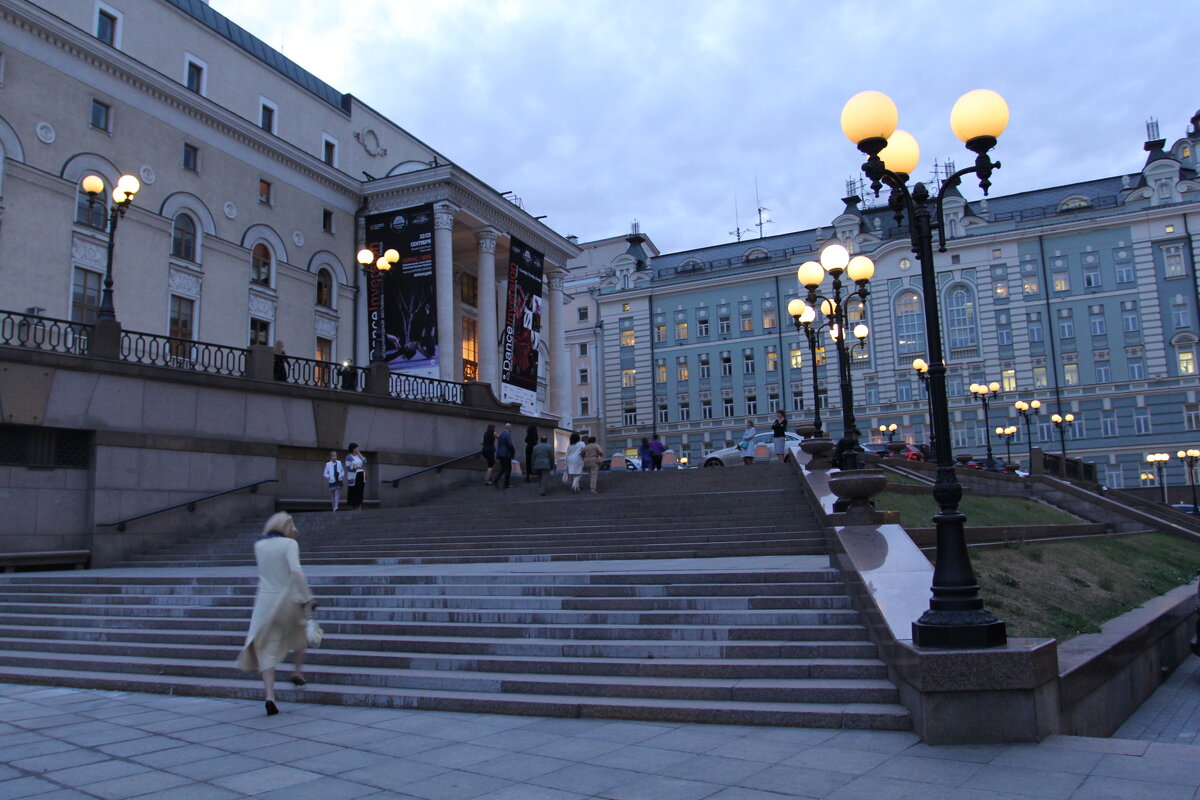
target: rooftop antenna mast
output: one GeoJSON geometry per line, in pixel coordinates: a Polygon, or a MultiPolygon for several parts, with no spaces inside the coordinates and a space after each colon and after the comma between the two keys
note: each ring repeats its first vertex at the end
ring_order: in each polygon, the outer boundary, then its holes
{"type": "Polygon", "coordinates": [[[764,212],[769,212],[770,209],[762,205],[759,195],[757,176],[755,178],[756,200],[758,219],[756,226],[759,231],[759,239],[764,237],[763,227],[767,224],[772,224],[772,220],[768,218],[764,218],[764,212]]]}
{"type": "Polygon", "coordinates": [[[735,210],[735,229],[729,232],[730,235],[734,235],[737,241],[741,241],[743,234],[749,233],[751,229],[742,229],[740,226],[740,218],[736,196],[736,193],[734,198],[735,210]]]}

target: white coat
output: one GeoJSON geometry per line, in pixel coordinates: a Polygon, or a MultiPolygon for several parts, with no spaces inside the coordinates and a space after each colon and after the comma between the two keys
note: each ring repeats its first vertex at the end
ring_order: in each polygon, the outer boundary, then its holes
{"type": "Polygon", "coordinates": [[[339,461],[325,461],[324,476],[327,482],[331,484],[342,482],[345,477],[345,473],[339,461]]]}
{"type": "Polygon", "coordinates": [[[583,442],[578,442],[569,446],[566,455],[566,465],[567,473],[571,475],[583,475],[585,471],[584,459],[582,454],[585,446],[583,442]]]}
{"type": "Polygon", "coordinates": [[[307,645],[304,614],[302,604],[311,601],[313,597],[300,564],[298,543],[293,539],[279,535],[265,537],[255,542],[255,553],[259,574],[259,580],[249,630],[237,662],[240,669],[261,671],[274,668],[292,650],[303,650],[307,645]]]}

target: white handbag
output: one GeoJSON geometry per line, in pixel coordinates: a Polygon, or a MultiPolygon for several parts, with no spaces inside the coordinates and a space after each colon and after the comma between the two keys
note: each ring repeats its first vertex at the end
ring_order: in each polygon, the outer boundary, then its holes
{"type": "Polygon", "coordinates": [[[311,615],[306,618],[305,627],[305,631],[307,642],[310,647],[319,647],[323,639],[324,634],[322,629],[311,615]]]}

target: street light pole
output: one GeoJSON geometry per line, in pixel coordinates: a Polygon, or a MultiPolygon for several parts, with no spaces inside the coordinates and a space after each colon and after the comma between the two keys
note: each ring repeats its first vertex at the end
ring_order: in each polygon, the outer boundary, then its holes
{"type": "Polygon", "coordinates": [[[1052,423],[1056,426],[1060,440],[1062,459],[1062,477],[1067,478],[1067,458],[1066,435],[1067,429],[1071,426],[1075,419],[1074,414],[1068,412],[1065,416],[1059,413],[1056,413],[1051,416],[1052,423]]]}
{"type": "Polygon", "coordinates": [[[928,430],[929,436],[929,453],[926,454],[927,458],[935,449],[934,443],[933,422],[932,424],[933,413],[932,402],[930,396],[928,377],[929,365],[924,359],[920,358],[913,359],[912,366],[918,376],[926,401],[929,424],[928,430]]]}
{"type": "Polygon", "coordinates": [[[1197,502],[1197,496],[1196,473],[1197,463],[1200,462],[1200,449],[1192,448],[1185,450],[1179,450],[1176,454],[1184,463],[1191,491],[1192,501],[1192,515],[1200,515],[1200,506],[1197,502]]]}
{"type": "Polygon", "coordinates": [[[1016,426],[1007,426],[1005,427],[996,427],[995,430],[996,435],[1004,440],[1006,448],[1006,465],[1011,463],[1011,441],[1018,429],[1016,426]]]}
{"type": "Polygon", "coordinates": [[[788,312],[792,317],[795,329],[800,332],[802,328],[808,342],[812,375],[814,415],[813,423],[814,427],[814,438],[822,438],[823,434],[819,388],[819,380],[816,361],[816,334],[810,326],[815,317],[816,311],[798,298],[790,300],[788,307],[788,312]]]}
{"type": "Polygon", "coordinates": [[[1162,496],[1162,501],[1164,505],[1169,504],[1168,493],[1168,488],[1165,475],[1166,463],[1170,458],[1169,453],[1155,453],[1146,455],[1145,460],[1156,468],[1158,484],[1160,484],[1162,496]]]}
{"type": "Polygon", "coordinates": [[[386,349],[386,325],[384,281],[384,275],[399,259],[399,252],[394,249],[389,249],[377,259],[373,250],[365,248],[358,251],[356,259],[361,265],[368,284],[368,303],[372,308],[368,311],[371,315],[370,326],[372,337],[370,344],[370,363],[387,364],[386,349]]]}
{"type": "MultiPolygon", "coordinates": [[[[113,203],[109,210],[108,219],[106,265],[101,302],[97,315],[98,320],[116,320],[113,294],[113,268],[115,244],[115,233],[120,219],[124,217],[135,195],[140,190],[140,183],[137,178],[131,175],[123,175],[119,179],[111,194],[113,203]]],[[[81,188],[88,195],[89,212],[99,202],[98,197],[104,189],[104,181],[96,175],[88,175],[81,180],[81,188]]]]}
{"type": "Polygon", "coordinates": [[[920,182],[910,191],[906,183],[919,158],[919,149],[912,135],[896,129],[898,114],[894,102],[880,92],[863,92],[850,99],[842,111],[842,131],[868,157],[862,168],[877,196],[885,184],[891,189],[889,205],[899,219],[907,218],[911,242],[920,262],[928,355],[931,413],[938,467],[933,496],[940,509],[933,519],[936,527],[937,549],[929,609],[913,625],[913,645],[928,648],[967,648],[1001,646],[1007,642],[1005,624],[984,608],[966,546],[964,528],[965,516],[958,508],[963,491],[954,474],[946,380],[938,302],[939,288],[933,254],[933,230],[938,229],[940,250],[945,251],[944,201],[948,193],[956,189],[966,174],[976,174],[986,195],[993,170],[1000,166],[987,156],[1008,123],[1008,109],[1002,97],[988,90],[975,90],[958,99],[950,118],[955,133],[977,157],[973,166],[953,173],[942,182],[931,212],[929,190],[920,182]]]}
{"type": "Polygon", "coordinates": [[[1032,452],[1032,437],[1031,428],[1033,416],[1040,416],[1041,402],[1035,399],[1031,402],[1027,402],[1019,400],[1014,403],[1014,406],[1023,420],[1025,425],[1027,437],[1027,444],[1029,449],[1030,469],[1032,473],[1032,463],[1033,459],[1032,452]]]}
{"type": "Polygon", "coordinates": [[[989,410],[991,400],[999,395],[1001,386],[997,381],[989,384],[971,384],[969,390],[972,396],[981,402],[985,418],[985,427],[987,462],[986,469],[990,471],[995,471],[992,449],[989,410]]]}

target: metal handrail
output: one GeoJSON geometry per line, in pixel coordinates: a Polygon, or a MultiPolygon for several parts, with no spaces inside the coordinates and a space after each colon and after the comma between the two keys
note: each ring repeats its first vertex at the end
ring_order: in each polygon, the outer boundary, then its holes
{"type": "Polygon", "coordinates": [[[0,310],[0,345],[4,345],[79,355],[87,354],[92,325],[35,315],[0,310]]]}
{"type": "Polygon", "coordinates": [[[351,391],[362,391],[365,386],[366,369],[331,361],[317,360],[285,355],[285,368],[287,381],[294,384],[319,388],[341,389],[351,391]]]}
{"type": "Polygon", "coordinates": [[[237,377],[245,377],[247,354],[246,349],[193,340],[129,330],[124,330],[121,336],[121,361],[237,377]]]}
{"type": "Polygon", "coordinates": [[[389,381],[389,393],[393,398],[462,405],[463,401],[463,383],[404,373],[391,373],[389,381]]]}
{"type": "Polygon", "coordinates": [[[392,479],[384,480],[383,483],[391,483],[392,488],[398,488],[399,483],[403,480],[423,474],[432,471],[439,472],[445,467],[449,465],[469,458],[476,457],[482,454],[482,450],[478,450],[449,460],[433,466],[392,479]]]}
{"type": "Polygon", "coordinates": [[[126,523],[186,506],[189,512],[195,512],[196,504],[200,502],[247,489],[252,493],[257,493],[257,486],[268,483],[279,482],[278,479],[266,479],[207,495],[113,522],[107,523],[98,523],[95,527],[116,527],[118,531],[125,531],[126,523]]]}

